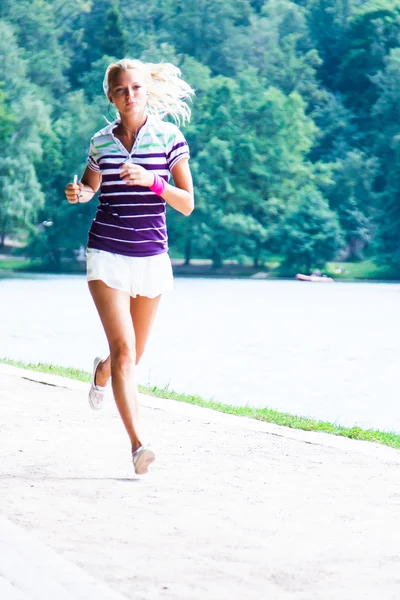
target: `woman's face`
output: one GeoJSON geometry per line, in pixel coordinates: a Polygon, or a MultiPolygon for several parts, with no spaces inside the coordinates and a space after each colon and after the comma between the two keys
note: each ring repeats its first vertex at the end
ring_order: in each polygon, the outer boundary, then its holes
{"type": "Polygon", "coordinates": [[[148,98],[146,85],[143,73],[138,69],[130,69],[126,71],[120,71],[112,80],[110,85],[108,94],[109,98],[115,105],[120,115],[139,115],[144,113],[148,98]]]}

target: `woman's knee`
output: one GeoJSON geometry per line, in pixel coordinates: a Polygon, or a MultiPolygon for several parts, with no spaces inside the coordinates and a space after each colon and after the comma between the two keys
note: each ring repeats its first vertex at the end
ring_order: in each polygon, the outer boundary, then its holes
{"type": "Polygon", "coordinates": [[[131,366],[136,364],[136,354],[134,346],[133,346],[126,342],[122,342],[115,347],[111,349],[111,361],[112,367],[122,371],[128,370],[131,366]]]}

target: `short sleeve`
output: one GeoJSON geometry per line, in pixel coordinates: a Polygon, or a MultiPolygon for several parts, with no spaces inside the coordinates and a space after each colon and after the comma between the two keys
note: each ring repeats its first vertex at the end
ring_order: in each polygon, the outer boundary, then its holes
{"type": "Polygon", "coordinates": [[[94,142],[92,137],[90,144],[88,158],[87,162],[90,169],[97,172],[100,172],[100,167],[97,161],[99,154],[95,147],[94,142]]]}
{"type": "Polygon", "coordinates": [[[169,135],[167,142],[167,151],[166,155],[168,166],[169,172],[181,159],[185,158],[189,159],[190,155],[189,148],[186,140],[180,130],[175,126],[173,130],[169,135]]]}

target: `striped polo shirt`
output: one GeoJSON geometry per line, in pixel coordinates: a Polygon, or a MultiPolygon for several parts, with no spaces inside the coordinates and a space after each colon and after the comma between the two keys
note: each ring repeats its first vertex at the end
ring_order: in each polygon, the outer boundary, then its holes
{"type": "Polygon", "coordinates": [[[91,140],[88,161],[89,168],[101,173],[101,181],[98,207],[88,235],[88,247],[128,256],[143,257],[157,255],[168,251],[168,241],[166,223],[166,202],[147,187],[139,186],[126,186],[120,175],[120,166],[127,161],[136,164],[157,174],[168,182],[170,178],[171,170],[176,163],[183,158],[189,158],[189,149],[184,136],[174,124],[148,116],[147,121],[140,130],[131,151],[126,150],[121,141],[113,135],[113,131],[120,121],[115,121],[95,134],[91,140]]]}

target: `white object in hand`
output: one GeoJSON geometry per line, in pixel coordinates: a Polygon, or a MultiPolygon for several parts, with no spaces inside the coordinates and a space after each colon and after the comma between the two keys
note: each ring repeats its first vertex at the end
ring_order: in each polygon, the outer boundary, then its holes
{"type": "MultiPolygon", "coordinates": [[[[76,173],[74,176],[73,183],[76,185],[78,182],[78,176],[76,173]]],[[[76,198],[78,203],[80,202],[80,198],[83,196],[81,195],[83,194],[79,193],[76,198]]]]}

